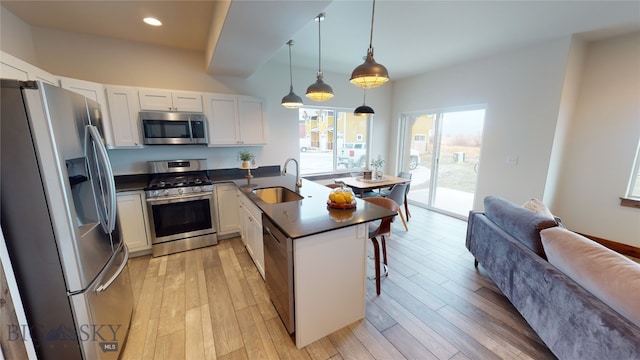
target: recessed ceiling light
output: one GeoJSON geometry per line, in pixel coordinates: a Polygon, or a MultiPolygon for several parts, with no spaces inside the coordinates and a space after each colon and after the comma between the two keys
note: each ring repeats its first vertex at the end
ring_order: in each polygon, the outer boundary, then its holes
{"type": "Polygon", "coordinates": [[[162,22],[155,18],[151,17],[147,17],[143,19],[144,22],[150,25],[155,26],[161,26],[162,24],[162,22]]]}

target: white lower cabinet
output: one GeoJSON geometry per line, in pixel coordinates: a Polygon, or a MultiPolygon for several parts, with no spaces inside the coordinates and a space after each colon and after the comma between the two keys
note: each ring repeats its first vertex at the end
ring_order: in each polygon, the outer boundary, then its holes
{"type": "Polygon", "coordinates": [[[240,192],[239,198],[240,218],[241,233],[243,241],[261,276],[264,280],[265,275],[264,270],[264,256],[262,230],[262,211],[256,206],[243,194],[240,192]]]}
{"type": "Polygon", "coordinates": [[[239,207],[238,202],[238,195],[236,186],[233,184],[220,184],[215,186],[215,195],[217,207],[218,227],[218,235],[226,235],[240,232],[240,222],[238,214],[239,207]]]}
{"type": "Polygon", "coordinates": [[[147,254],[151,253],[151,245],[149,227],[146,204],[146,200],[144,191],[130,191],[117,193],[117,211],[122,237],[133,256],[147,254]]]}

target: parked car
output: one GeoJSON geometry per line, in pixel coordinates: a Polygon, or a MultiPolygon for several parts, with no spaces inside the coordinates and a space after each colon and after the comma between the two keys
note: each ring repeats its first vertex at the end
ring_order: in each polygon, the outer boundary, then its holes
{"type": "Polygon", "coordinates": [[[418,165],[420,162],[420,155],[418,150],[412,149],[410,151],[410,159],[409,166],[411,170],[416,169],[418,165]]]}
{"type": "Polygon", "coordinates": [[[360,142],[353,143],[346,143],[343,148],[338,151],[337,160],[337,165],[343,165],[347,168],[364,168],[366,164],[366,143],[360,142]]]}
{"type": "Polygon", "coordinates": [[[306,138],[300,138],[299,140],[300,152],[305,152],[309,150],[312,150],[313,148],[311,145],[311,141],[309,137],[304,137],[306,138]]]}
{"type": "MultiPolygon", "coordinates": [[[[366,143],[361,143],[358,142],[354,143],[347,143],[343,148],[338,151],[337,164],[339,165],[343,165],[347,168],[364,168],[366,165],[366,143]]],[[[410,151],[410,159],[409,166],[411,170],[416,169],[420,162],[420,154],[418,150],[412,149],[410,151]]]]}

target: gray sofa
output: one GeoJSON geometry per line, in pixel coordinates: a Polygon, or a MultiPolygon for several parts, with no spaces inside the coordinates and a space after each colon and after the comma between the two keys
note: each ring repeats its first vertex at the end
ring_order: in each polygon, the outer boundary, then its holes
{"type": "Polygon", "coordinates": [[[558,226],[557,220],[537,213],[496,196],[489,196],[484,199],[484,212],[471,211],[469,215],[466,242],[466,246],[482,267],[555,355],[561,359],[640,359],[640,328],[586,290],[547,261],[539,232],[546,228],[558,226]]]}

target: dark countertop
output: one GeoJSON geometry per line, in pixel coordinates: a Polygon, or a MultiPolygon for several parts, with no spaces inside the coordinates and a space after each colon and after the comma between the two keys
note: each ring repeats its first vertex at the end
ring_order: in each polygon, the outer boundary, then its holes
{"type": "Polygon", "coordinates": [[[332,209],[327,207],[327,200],[331,189],[327,187],[308,180],[302,179],[302,185],[298,193],[305,198],[301,200],[274,204],[266,203],[251,191],[255,189],[279,186],[295,191],[295,176],[288,175],[284,176],[259,177],[251,179],[250,183],[245,179],[231,181],[242,191],[289,237],[294,239],[364,223],[390,216],[396,215],[395,212],[356,198],[356,209],[332,209]]]}
{"type": "MultiPolygon", "coordinates": [[[[356,198],[356,209],[334,209],[328,208],[326,203],[331,189],[327,187],[306,179],[302,179],[303,186],[299,189],[299,194],[304,197],[302,200],[275,204],[268,204],[251,192],[253,189],[280,186],[296,191],[294,175],[281,176],[279,166],[269,166],[259,169],[251,169],[255,177],[249,183],[245,177],[247,170],[235,169],[207,170],[214,183],[233,183],[242,191],[289,237],[294,239],[368,222],[388,216],[397,215],[394,212],[356,198]]],[[[151,175],[145,174],[123,175],[115,176],[117,191],[128,191],[143,190],[147,185],[151,175]]]]}

